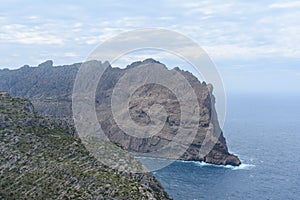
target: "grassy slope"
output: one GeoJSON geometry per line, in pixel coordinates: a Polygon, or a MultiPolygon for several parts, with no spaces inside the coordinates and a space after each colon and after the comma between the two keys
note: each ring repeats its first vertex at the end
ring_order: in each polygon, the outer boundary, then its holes
{"type": "Polygon", "coordinates": [[[16,99],[0,97],[0,198],[9,199],[89,199],[148,199],[150,198],[163,199],[169,198],[154,178],[151,180],[156,187],[151,187],[140,183],[137,179],[144,179],[143,175],[132,177],[126,177],[118,172],[107,167],[100,163],[92,156],[89,153],[82,144],[79,138],[75,138],[68,134],[53,122],[49,120],[38,117],[33,111],[33,107],[29,101],[22,99],[16,99]]]}

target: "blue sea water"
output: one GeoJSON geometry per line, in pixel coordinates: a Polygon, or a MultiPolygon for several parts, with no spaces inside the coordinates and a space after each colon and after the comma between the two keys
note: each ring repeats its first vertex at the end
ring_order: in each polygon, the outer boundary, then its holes
{"type": "Polygon", "coordinates": [[[238,167],[227,166],[223,167],[197,162],[187,162],[177,161],[170,165],[154,173],[166,190],[175,200],[212,199],[228,199],[232,200],[239,199],[300,199],[300,98],[295,96],[281,95],[273,95],[267,96],[255,95],[230,96],[227,101],[227,115],[224,127],[224,132],[230,151],[238,155],[242,161],[242,165],[238,167]]]}

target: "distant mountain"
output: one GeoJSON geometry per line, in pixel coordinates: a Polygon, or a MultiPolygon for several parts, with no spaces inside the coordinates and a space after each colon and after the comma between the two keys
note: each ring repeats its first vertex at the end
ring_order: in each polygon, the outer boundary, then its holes
{"type": "Polygon", "coordinates": [[[0,199],[170,199],[158,182],[151,174],[126,174],[112,169],[96,160],[85,148],[80,139],[75,137],[51,120],[40,117],[35,113],[34,108],[29,100],[17,98],[12,98],[6,93],[0,91],[0,199]]]}
{"type": "MultiPolygon", "coordinates": [[[[118,81],[128,70],[141,65],[147,65],[150,67],[154,64],[159,65],[162,69],[166,66],[152,59],[147,60],[135,62],[128,66],[124,69],[108,67],[101,78],[97,89],[96,100],[96,108],[98,115],[98,119],[105,133],[110,139],[124,148],[133,152],[139,152],[143,153],[155,151],[165,145],[169,143],[177,132],[180,125],[180,108],[177,98],[167,88],[154,84],[146,85],[138,89],[132,97],[130,104],[130,108],[131,118],[135,121],[146,125],[150,123],[146,110],[150,106],[157,103],[163,105],[169,116],[164,127],[159,134],[148,138],[138,138],[128,135],[118,126],[113,117],[111,109],[111,100],[113,89],[118,81]]],[[[72,124],[72,90],[76,75],[80,67],[80,63],[69,65],[53,67],[53,61],[47,61],[36,67],[25,66],[16,70],[0,70],[0,90],[9,91],[13,96],[29,98],[39,113],[56,120],[66,120],[72,124]]],[[[200,109],[198,130],[195,138],[187,150],[179,159],[185,160],[204,161],[209,163],[225,165],[238,165],[241,163],[237,156],[229,154],[225,139],[219,125],[215,108],[215,99],[212,93],[212,85],[199,82],[199,80],[189,72],[175,68],[176,71],[182,74],[192,87],[196,95],[200,109]],[[207,135],[215,145],[212,150],[206,155],[201,155],[199,151],[201,147],[204,149],[203,142],[207,135]]],[[[167,158],[178,159],[171,154],[161,156],[167,158]]],[[[95,61],[93,65],[100,65],[100,62],[95,61]]],[[[169,70],[170,76],[173,70],[169,70]]]]}

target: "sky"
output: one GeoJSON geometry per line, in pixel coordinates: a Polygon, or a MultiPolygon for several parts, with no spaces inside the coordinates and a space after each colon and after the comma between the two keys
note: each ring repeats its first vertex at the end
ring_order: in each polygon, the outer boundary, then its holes
{"type": "MultiPolygon", "coordinates": [[[[300,1],[247,1],[239,0],[227,1],[217,0],[191,1],[187,0],[137,1],[120,1],[64,0],[43,1],[23,0],[1,0],[0,13],[0,69],[6,68],[15,69],[27,64],[35,66],[46,60],[53,60],[55,65],[69,64],[77,62],[83,62],[98,45],[119,34],[131,30],[145,28],[163,28],[178,32],[190,38],[199,44],[207,53],[216,66],[223,80],[227,93],[273,93],[278,94],[289,93],[300,94],[300,1]]],[[[125,56],[115,65],[124,65],[137,60],[142,60],[149,57],[164,61],[163,55],[152,52],[143,52],[125,56]]],[[[165,64],[173,66],[182,64],[167,60],[165,64]]]]}

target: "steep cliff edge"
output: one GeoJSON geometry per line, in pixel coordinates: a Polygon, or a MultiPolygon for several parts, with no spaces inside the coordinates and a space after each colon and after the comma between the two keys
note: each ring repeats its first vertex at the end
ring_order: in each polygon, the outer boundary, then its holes
{"type": "MultiPolygon", "coordinates": [[[[159,134],[150,138],[135,138],[124,133],[118,126],[114,120],[111,110],[111,97],[114,86],[126,71],[145,63],[151,67],[152,62],[158,64],[165,69],[164,65],[152,59],[148,59],[144,61],[135,62],[123,69],[108,67],[100,80],[96,96],[96,107],[99,121],[106,135],[113,141],[120,144],[124,148],[134,152],[145,152],[154,151],[160,148],[169,142],[177,131],[180,123],[180,107],[175,95],[166,88],[156,85],[146,85],[138,89],[132,97],[130,104],[130,108],[131,118],[135,121],[146,125],[150,121],[146,111],[148,105],[157,104],[162,104],[169,114],[164,127],[159,134]]],[[[54,119],[63,119],[72,123],[72,118],[71,101],[72,89],[76,75],[81,64],[75,64],[67,66],[63,66],[53,67],[51,61],[42,64],[38,67],[31,67],[25,66],[17,70],[0,70],[0,90],[9,91],[14,96],[18,96],[30,98],[37,110],[41,113],[54,119]]],[[[202,83],[194,76],[190,73],[176,68],[175,70],[181,73],[189,82],[197,96],[198,102],[200,109],[199,124],[196,136],[187,150],[179,159],[185,160],[204,161],[209,163],[225,165],[238,165],[241,163],[237,156],[229,154],[225,139],[219,125],[215,108],[215,102],[211,84],[202,83]],[[211,151],[204,155],[199,154],[199,149],[204,147],[203,141],[208,134],[211,138],[211,142],[215,144],[211,151]]],[[[177,159],[170,154],[166,157],[173,159],[177,159]]]]}

